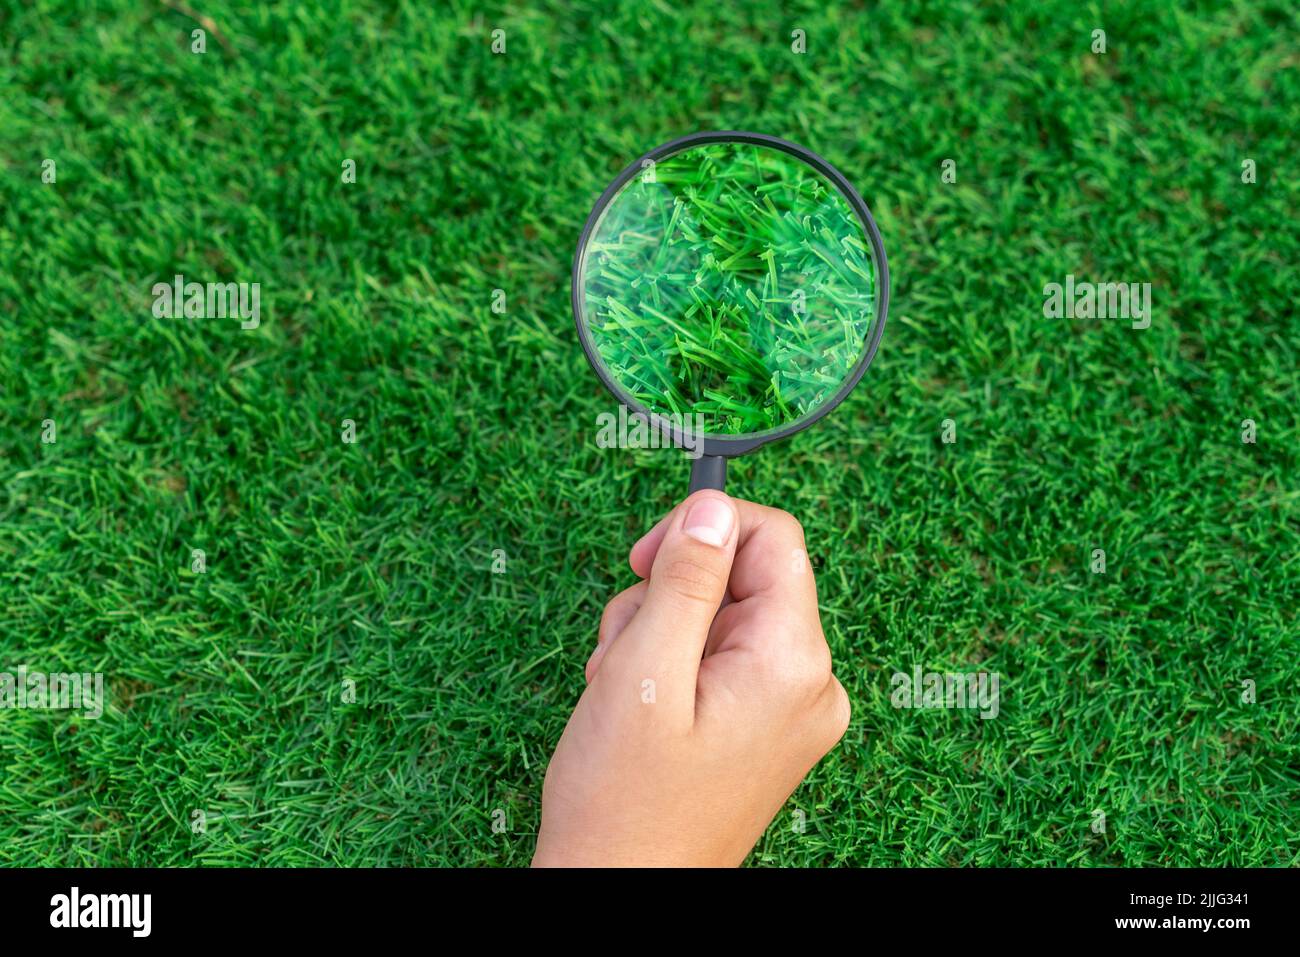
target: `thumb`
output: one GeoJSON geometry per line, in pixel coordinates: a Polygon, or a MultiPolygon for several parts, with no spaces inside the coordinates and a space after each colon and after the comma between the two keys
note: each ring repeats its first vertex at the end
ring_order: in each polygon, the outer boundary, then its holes
{"type": "Polygon", "coordinates": [[[735,504],[724,493],[714,490],[699,490],[679,505],[669,519],[664,536],[653,562],[644,601],[610,652],[611,664],[615,654],[648,667],[668,667],[672,672],[696,676],[712,622],[725,596],[738,538],[739,518],[735,504]]]}

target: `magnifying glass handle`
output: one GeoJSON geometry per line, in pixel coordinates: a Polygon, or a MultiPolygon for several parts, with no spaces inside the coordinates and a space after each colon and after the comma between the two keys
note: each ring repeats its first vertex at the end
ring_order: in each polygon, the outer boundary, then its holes
{"type": "Polygon", "coordinates": [[[720,491],[725,490],[727,459],[723,456],[701,455],[693,460],[692,464],[689,493],[693,493],[701,489],[714,489],[720,491]]]}

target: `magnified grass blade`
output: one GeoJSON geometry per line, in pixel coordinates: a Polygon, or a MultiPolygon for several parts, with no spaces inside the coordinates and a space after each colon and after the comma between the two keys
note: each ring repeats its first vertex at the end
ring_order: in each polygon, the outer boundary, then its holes
{"type": "Polygon", "coordinates": [[[860,360],[875,317],[876,271],[868,240],[848,201],[818,172],[793,155],[761,145],[728,142],[694,147],[656,162],[654,168],[628,182],[604,211],[587,246],[581,272],[586,325],[599,356],[624,390],[652,411],[701,413],[708,433],[729,435],[767,432],[796,422],[833,397],[860,360]]]}

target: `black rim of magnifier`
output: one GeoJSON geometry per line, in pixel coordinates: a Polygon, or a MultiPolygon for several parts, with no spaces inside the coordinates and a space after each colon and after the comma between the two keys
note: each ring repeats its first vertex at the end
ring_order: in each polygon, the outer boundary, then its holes
{"type": "Polygon", "coordinates": [[[769,442],[786,437],[814,423],[838,406],[859,381],[874,357],[884,330],[889,296],[889,277],[886,255],[878,228],[865,202],[844,176],[822,157],[798,144],[770,135],[740,131],[709,131],[686,135],[658,146],[639,157],[620,173],[598,199],[584,226],[577,247],[572,271],[571,298],[575,321],[584,353],[606,388],[630,410],[646,417],[679,448],[688,448],[687,436],[668,419],[646,407],[627,392],[614,378],[603,362],[583,322],[582,266],[588,241],[605,209],[628,181],[641,172],[647,161],[658,161],[692,146],[720,142],[736,142],[767,146],[793,155],[828,178],[849,203],[860,221],[870,242],[878,279],[876,297],[876,320],[859,361],[834,395],[807,416],[781,428],[751,435],[726,436],[707,433],[689,439],[706,456],[734,457],[753,450],[769,442]]]}

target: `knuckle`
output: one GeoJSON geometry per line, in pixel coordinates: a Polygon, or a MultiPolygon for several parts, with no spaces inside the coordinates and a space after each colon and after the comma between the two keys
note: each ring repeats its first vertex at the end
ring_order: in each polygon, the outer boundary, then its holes
{"type": "Polygon", "coordinates": [[[606,605],[602,614],[598,629],[598,642],[603,643],[606,639],[611,623],[613,610],[617,599],[610,602],[606,605]]]}
{"type": "Polygon", "coordinates": [[[697,601],[715,601],[725,583],[717,570],[691,558],[673,558],[663,569],[661,579],[674,593],[684,598],[697,601]]]}
{"type": "Polygon", "coordinates": [[[797,688],[807,694],[814,695],[822,692],[831,677],[831,661],[829,650],[823,647],[816,652],[803,656],[803,664],[797,675],[798,683],[797,688]]]}
{"type": "Polygon", "coordinates": [[[793,514],[781,509],[774,509],[772,519],[775,524],[779,529],[802,542],[805,534],[801,523],[793,514]]]}
{"type": "Polygon", "coordinates": [[[829,704],[827,709],[826,724],[826,729],[832,745],[840,740],[848,730],[852,714],[852,706],[848,694],[840,682],[832,677],[831,683],[829,704]]]}
{"type": "Polygon", "coordinates": [[[831,663],[828,649],[821,648],[794,651],[766,656],[765,669],[771,681],[787,695],[798,700],[814,698],[824,690],[831,677],[831,663]]]}
{"type": "Polygon", "coordinates": [[[644,583],[639,583],[614,596],[604,607],[598,629],[598,643],[605,643],[612,629],[622,626],[643,600],[645,588],[644,583]]]}

